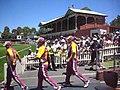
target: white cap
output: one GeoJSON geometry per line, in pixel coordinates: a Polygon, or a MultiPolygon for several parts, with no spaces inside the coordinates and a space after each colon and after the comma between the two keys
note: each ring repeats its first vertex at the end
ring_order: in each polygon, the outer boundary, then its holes
{"type": "Polygon", "coordinates": [[[75,41],[76,43],[80,43],[80,41],[76,40],[75,41]]]}
{"type": "Polygon", "coordinates": [[[32,50],[30,49],[29,49],[30,51],[32,50]]]}
{"type": "Polygon", "coordinates": [[[10,45],[11,45],[11,42],[10,41],[6,41],[3,45],[3,46],[10,45]]]}
{"type": "Polygon", "coordinates": [[[120,32],[116,31],[117,34],[120,34],[118,33],[120,32]]]}
{"type": "Polygon", "coordinates": [[[87,38],[86,41],[89,41],[87,38]]]}
{"type": "Polygon", "coordinates": [[[61,42],[65,42],[64,38],[63,40],[62,38],[61,42]]]}
{"type": "Polygon", "coordinates": [[[47,43],[50,43],[50,40],[47,40],[47,43]]]}
{"type": "Polygon", "coordinates": [[[71,36],[69,36],[65,39],[70,40],[68,39],[74,40],[74,37],[70,35],[71,36]]]}
{"type": "Polygon", "coordinates": [[[55,41],[58,41],[58,39],[55,39],[55,41]]]}
{"type": "Polygon", "coordinates": [[[97,38],[93,38],[94,41],[97,41],[97,38]]]}

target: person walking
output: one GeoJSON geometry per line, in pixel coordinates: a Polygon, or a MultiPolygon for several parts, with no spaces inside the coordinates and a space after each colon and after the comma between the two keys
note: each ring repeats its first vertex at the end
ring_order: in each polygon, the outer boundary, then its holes
{"type": "Polygon", "coordinates": [[[37,42],[38,46],[39,46],[38,51],[36,55],[36,57],[32,58],[28,58],[28,60],[38,60],[39,58],[40,61],[38,75],[38,85],[37,89],[39,90],[43,90],[42,87],[43,78],[46,82],[47,82],[54,87],[55,90],[60,90],[61,88],[61,86],[60,86],[49,76],[47,71],[48,65],[48,59],[50,59],[49,53],[45,45],[44,46],[45,41],[43,37],[40,37],[37,42]]]}
{"type": "Polygon", "coordinates": [[[20,62],[22,66],[23,65],[25,64],[22,62],[20,57],[17,51],[11,46],[11,42],[9,41],[7,42],[5,42],[3,46],[5,46],[7,50],[6,51],[6,58],[8,67],[7,68],[7,74],[6,81],[7,79],[5,86],[4,85],[4,90],[8,90],[10,87],[10,83],[11,85],[12,78],[19,84],[22,89],[23,90],[27,90],[28,88],[25,83],[21,80],[16,72],[16,63],[17,57],[20,62]]]}
{"type": "Polygon", "coordinates": [[[87,86],[88,88],[89,80],[78,71],[77,66],[77,61],[78,63],[77,56],[77,45],[74,41],[74,37],[72,36],[68,36],[67,40],[68,44],[68,54],[66,62],[67,61],[66,75],[65,83],[62,85],[66,86],[70,86],[71,85],[70,82],[70,78],[72,74],[76,75],[79,79],[83,81],[85,85],[84,84],[85,89],[87,86]]]}

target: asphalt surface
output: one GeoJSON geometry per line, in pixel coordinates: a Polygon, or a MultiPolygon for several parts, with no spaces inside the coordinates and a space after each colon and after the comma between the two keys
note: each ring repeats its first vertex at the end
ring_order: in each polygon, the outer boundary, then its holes
{"type": "MultiPolygon", "coordinates": [[[[51,76],[60,86],[61,84],[62,88],[61,90],[105,90],[103,89],[98,89],[99,86],[100,88],[104,86],[106,87],[107,86],[104,81],[102,81],[96,80],[96,71],[85,70],[85,67],[81,66],[83,67],[78,67],[79,71],[84,75],[90,80],[89,86],[86,88],[82,87],[84,86],[84,83],[75,76],[71,76],[71,82],[72,86],[68,87],[64,87],[63,84],[65,80],[65,75],[63,73],[65,72],[65,68],[61,69],[57,69],[57,71],[48,71],[50,77],[51,76]]],[[[27,90],[38,90],[36,89],[37,87],[37,75],[38,71],[36,70],[28,70],[30,71],[25,71],[24,74],[20,75],[20,77],[27,85],[29,89],[27,90]]],[[[10,90],[21,90],[21,89],[18,84],[14,81],[13,80],[11,86],[10,90]]],[[[51,86],[45,81],[43,81],[43,90],[53,90],[55,89],[51,86]]],[[[111,90],[109,89],[104,89],[107,90],[111,90]]],[[[115,89],[110,89],[113,90],[115,89]]]]}

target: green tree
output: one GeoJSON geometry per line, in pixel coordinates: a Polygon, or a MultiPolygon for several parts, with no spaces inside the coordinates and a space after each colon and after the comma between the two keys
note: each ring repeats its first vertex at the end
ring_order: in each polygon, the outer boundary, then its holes
{"type": "Polygon", "coordinates": [[[36,28],[32,27],[31,31],[30,29],[31,33],[31,34],[35,35],[36,33],[36,28]]]}
{"type": "Polygon", "coordinates": [[[12,32],[12,37],[10,38],[16,39],[17,34],[17,30],[15,29],[13,29],[12,32]]]}
{"type": "Polygon", "coordinates": [[[18,30],[14,29],[12,30],[12,34],[17,35],[17,31],[18,30]]]}
{"type": "Polygon", "coordinates": [[[29,34],[30,32],[30,28],[27,26],[26,25],[23,29],[23,34],[25,39],[29,34]]]}
{"type": "Polygon", "coordinates": [[[3,39],[10,39],[11,37],[11,35],[10,30],[8,26],[6,26],[5,25],[4,30],[1,36],[2,36],[3,39]]]}
{"type": "Polygon", "coordinates": [[[23,31],[21,27],[17,27],[17,35],[21,35],[19,34],[23,33],[23,31]]]}
{"type": "Polygon", "coordinates": [[[120,26],[120,15],[118,15],[117,18],[116,18],[110,22],[110,25],[113,26],[120,26]]]}

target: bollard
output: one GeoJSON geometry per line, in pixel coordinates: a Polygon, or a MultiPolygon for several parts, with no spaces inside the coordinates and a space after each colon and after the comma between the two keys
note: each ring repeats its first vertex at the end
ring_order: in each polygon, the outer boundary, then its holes
{"type": "Polygon", "coordinates": [[[6,82],[7,70],[7,63],[5,63],[4,66],[4,82],[6,82]]]}

